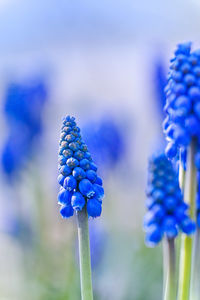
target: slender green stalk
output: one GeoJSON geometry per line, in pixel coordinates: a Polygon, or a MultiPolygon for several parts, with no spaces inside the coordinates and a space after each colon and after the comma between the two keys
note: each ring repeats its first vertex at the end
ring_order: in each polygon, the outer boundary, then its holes
{"type": "Polygon", "coordinates": [[[179,273],[179,277],[178,296],[178,300],[187,300],[189,299],[190,281],[191,270],[192,256],[192,237],[184,235],[183,233],[181,244],[180,262],[179,273]]]}
{"type": "Polygon", "coordinates": [[[191,283],[190,296],[190,300],[199,300],[200,294],[200,228],[198,227],[197,227],[194,239],[194,246],[192,266],[191,283]]]}
{"type": "Polygon", "coordinates": [[[165,289],[164,300],[175,300],[176,298],[176,270],[175,251],[175,244],[174,239],[167,239],[166,242],[166,252],[165,252],[167,260],[167,277],[165,289]]]}
{"type": "MultiPolygon", "coordinates": [[[[180,258],[179,273],[178,298],[178,300],[188,300],[189,298],[190,286],[191,274],[192,254],[192,250],[193,238],[182,233],[181,248],[180,258]]],[[[189,213],[190,217],[194,220],[195,212],[196,189],[196,169],[194,165],[195,144],[193,140],[187,152],[187,170],[185,174],[184,201],[190,205],[189,213]]]]}
{"type": "Polygon", "coordinates": [[[179,182],[180,188],[182,192],[183,193],[184,193],[185,181],[185,171],[181,162],[180,160],[179,171],[179,182]]]}
{"type": "Polygon", "coordinates": [[[88,220],[88,216],[87,211],[85,206],[81,211],[77,213],[78,232],[79,248],[80,273],[81,287],[81,296],[82,300],[93,300],[92,282],[91,275],[91,270],[90,249],[89,239],[88,220]]]}
{"type": "Polygon", "coordinates": [[[163,240],[163,244],[162,242],[163,246],[163,299],[164,299],[166,287],[167,277],[167,271],[168,267],[167,256],[168,258],[167,251],[167,242],[164,238],[163,240]]]}

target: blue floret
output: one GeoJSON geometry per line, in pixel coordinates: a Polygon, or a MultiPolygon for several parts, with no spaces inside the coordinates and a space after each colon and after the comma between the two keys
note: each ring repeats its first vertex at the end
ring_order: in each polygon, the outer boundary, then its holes
{"type": "Polygon", "coordinates": [[[90,199],[89,199],[87,203],[87,207],[88,215],[95,218],[96,217],[100,216],[101,215],[102,207],[101,202],[98,201],[98,199],[94,198],[90,199]]]}
{"type": "Polygon", "coordinates": [[[77,184],[77,180],[73,177],[75,176],[69,175],[71,176],[67,176],[64,181],[63,187],[67,190],[70,191],[72,191],[76,188],[77,184]]]}
{"type": "Polygon", "coordinates": [[[72,206],[75,210],[79,211],[77,210],[82,210],[83,206],[84,208],[85,203],[85,199],[81,193],[79,192],[74,192],[72,196],[72,206]]]}
{"type": "Polygon", "coordinates": [[[62,206],[60,210],[60,213],[63,218],[68,218],[72,216],[73,216],[74,212],[74,211],[71,205],[67,205],[69,206],[62,206]]]}
{"type": "Polygon", "coordinates": [[[95,194],[94,187],[93,189],[93,184],[88,179],[84,179],[80,181],[79,185],[79,189],[81,193],[85,196],[89,198],[93,197],[95,194]]]}
{"type": "Polygon", "coordinates": [[[68,191],[61,187],[60,190],[60,192],[58,194],[58,203],[62,205],[70,205],[71,203],[71,201],[72,193],[68,191]]]}
{"type": "Polygon", "coordinates": [[[152,225],[151,225],[147,228],[146,232],[146,236],[145,241],[147,246],[151,247],[155,247],[161,240],[163,236],[163,232],[159,226],[155,224],[152,225]]]}

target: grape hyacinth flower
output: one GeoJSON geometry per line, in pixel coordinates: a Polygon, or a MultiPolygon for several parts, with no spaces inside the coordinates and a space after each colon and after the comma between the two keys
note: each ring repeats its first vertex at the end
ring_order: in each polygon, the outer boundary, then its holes
{"type": "Polygon", "coordinates": [[[4,111],[7,122],[8,132],[8,137],[3,148],[1,160],[3,172],[11,179],[23,168],[33,151],[35,140],[41,135],[43,123],[42,118],[44,110],[44,105],[48,97],[46,85],[42,80],[35,80],[27,83],[12,83],[8,85],[6,92],[4,107],[4,111]]]}
{"type": "MultiPolygon", "coordinates": [[[[170,71],[168,78],[168,84],[165,90],[167,98],[165,108],[166,118],[163,124],[164,132],[168,142],[166,149],[167,156],[171,159],[176,159],[183,164],[179,163],[180,183],[185,200],[189,205],[189,214],[191,218],[197,222],[196,216],[198,215],[198,201],[196,204],[197,182],[197,173],[199,156],[200,140],[200,50],[191,51],[191,43],[178,44],[174,57],[171,61],[170,71]],[[197,203],[197,212],[196,210],[197,203]]],[[[198,294],[194,289],[195,276],[197,281],[196,263],[199,251],[196,249],[197,243],[194,243],[194,252],[192,248],[194,240],[198,239],[199,230],[197,229],[194,238],[190,236],[182,235],[182,242],[180,260],[179,283],[178,300],[182,300],[189,299],[190,294],[192,300],[198,299],[198,294]]]]}
{"type": "Polygon", "coordinates": [[[78,226],[79,248],[80,266],[81,288],[82,300],[89,300],[93,298],[91,275],[91,267],[89,241],[88,222],[88,216],[95,218],[101,215],[102,207],[102,201],[104,194],[104,190],[102,186],[102,179],[97,174],[97,168],[93,161],[85,143],[83,141],[80,132],[80,128],[76,125],[75,118],[68,116],[63,119],[61,131],[59,147],[59,172],[58,181],[61,186],[58,196],[58,202],[61,206],[60,212],[63,218],[70,218],[76,211],[78,226]]]}
{"type": "Polygon", "coordinates": [[[155,246],[165,237],[165,244],[166,249],[163,255],[167,265],[167,271],[164,270],[166,281],[164,284],[164,300],[176,300],[175,259],[175,246],[174,241],[180,231],[184,232],[185,234],[190,235],[195,231],[195,223],[192,221],[187,212],[188,206],[183,200],[183,196],[179,186],[178,178],[178,174],[171,161],[169,161],[164,153],[155,153],[150,159],[148,168],[149,172],[148,176],[147,197],[146,206],[148,211],[144,218],[144,229],[146,233],[146,244],[151,247],[155,246]]]}
{"type": "Polygon", "coordinates": [[[191,43],[186,43],[184,44],[180,44],[175,52],[175,57],[171,60],[171,64],[168,79],[168,83],[165,89],[166,95],[166,103],[165,107],[166,117],[163,126],[168,143],[166,150],[167,156],[171,159],[177,156],[180,157],[180,151],[182,148],[185,152],[194,137],[199,144],[200,132],[200,51],[198,50],[191,52],[191,43]]]}
{"type": "Polygon", "coordinates": [[[39,151],[41,150],[39,146],[39,140],[41,136],[43,128],[43,115],[48,96],[47,86],[45,80],[39,77],[30,80],[19,82],[12,82],[7,85],[2,107],[6,122],[7,136],[4,144],[2,148],[1,159],[0,163],[2,172],[6,178],[5,182],[9,184],[10,191],[12,194],[6,202],[6,208],[3,212],[5,218],[1,218],[3,224],[2,225],[5,229],[16,224],[17,236],[21,243],[27,242],[27,236],[30,242],[32,237],[29,217],[28,220],[22,211],[20,203],[21,199],[18,195],[18,190],[19,186],[17,181],[20,177],[20,172],[24,170],[30,160],[32,159],[36,144],[39,151]]]}
{"type": "Polygon", "coordinates": [[[85,143],[82,140],[79,127],[76,126],[75,119],[68,116],[64,119],[61,131],[59,154],[59,174],[58,181],[61,186],[58,196],[58,202],[61,206],[60,214],[65,218],[71,217],[74,213],[74,211],[81,211],[86,205],[88,215],[95,218],[101,215],[102,207],[102,199],[104,195],[104,191],[102,185],[102,179],[97,174],[97,168],[93,161],[85,143]]]}
{"type": "Polygon", "coordinates": [[[166,157],[164,153],[159,153],[151,157],[149,161],[149,174],[147,190],[147,197],[146,206],[148,211],[144,219],[144,227],[146,234],[146,244],[151,247],[156,246],[161,241],[164,235],[169,239],[175,238],[180,230],[189,235],[193,233],[195,229],[195,224],[190,218],[187,213],[188,205],[183,200],[183,196],[179,186],[178,175],[172,164],[166,157]]]}

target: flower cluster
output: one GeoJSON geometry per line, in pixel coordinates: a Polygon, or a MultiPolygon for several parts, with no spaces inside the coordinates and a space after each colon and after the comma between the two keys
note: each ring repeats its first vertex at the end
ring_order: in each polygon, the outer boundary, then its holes
{"type": "Polygon", "coordinates": [[[58,181],[61,186],[58,196],[58,202],[61,206],[60,214],[65,218],[71,217],[75,211],[81,211],[86,204],[88,215],[92,217],[97,217],[101,215],[102,207],[102,199],[104,195],[104,191],[101,178],[97,174],[97,168],[93,161],[85,143],[83,141],[80,134],[80,129],[75,122],[75,118],[68,116],[63,119],[63,125],[61,130],[59,152],[59,172],[58,181]]]}
{"type": "Polygon", "coordinates": [[[188,205],[183,201],[183,197],[178,182],[178,176],[171,162],[167,158],[164,153],[159,153],[159,154],[152,156],[149,161],[149,165],[148,169],[149,171],[147,191],[147,195],[146,206],[148,211],[144,218],[144,227],[146,234],[146,243],[150,246],[154,246],[161,241],[164,234],[169,238],[175,238],[178,234],[179,229],[183,231],[184,233],[189,234],[193,233],[195,229],[195,225],[187,214],[188,205]]]}
{"type": "Polygon", "coordinates": [[[165,89],[166,95],[166,100],[165,111],[167,115],[163,125],[168,142],[166,153],[169,158],[179,157],[180,149],[185,152],[187,147],[190,143],[192,138],[196,138],[199,142],[200,132],[200,50],[198,50],[191,52],[191,43],[183,43],[185,44],[180,44],[175,52],[175,57],[171,60],[171,64],[168,79],[168,84],[165,89]]]}
{"type": "Polygon", "coordinates": [[[3,170],[7,176],[11,177],[23,167],[27,159],[30,155],[32,151],[35,138],[41,134],[42,126],[42,118],[44,110],[44,105],[47,99],[47,93],[46,84],[41,80],[34,80],[33,82],[23,83],[12,83],[7,87],[5,99],[4,110],[8,128],[8,137],[3,148],[1,160],[3,170]]]}

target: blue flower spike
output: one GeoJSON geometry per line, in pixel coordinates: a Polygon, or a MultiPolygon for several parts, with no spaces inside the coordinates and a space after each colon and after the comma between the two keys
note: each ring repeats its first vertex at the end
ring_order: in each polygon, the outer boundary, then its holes
{"type": "MultiPolygon", "coordinates": [[[[199,193],[200,187],[199,183],[200,161],[200,50],[191,50],[192,43],[184,43],[179,45],[174,53],[174,57],[171,61],[170,70],[168,78],[168,83],[165,89],[166,97],[166,104],[164,109],[166,113],[166,118],[163,124],[163,128],[168,144],[166,148],[166,154],[169,159],[173,159],[179,163],[181,186],[184,192],[185,201],[189,204],[188,213],[193,220],[195,218],[196,226],[200,227],[199,220],[199,193]]],[[[197,240],[198,231],[197,229],[194,238],[182,234],[181,243],[181,249],[179,279],[178,300],[187,299],[195,299],[197,294],[195,281],[199,276],[199,268],[197,263],[199,254],[198,243],[194,243],[194,240],[197,240]]],[[[185,218],[182,222],[182,231],[188,234],[194,230],[194,226],[191,222],[190,218],[185,218]]],[[[176,217],[180,220],[184,207],[176,210],[176,217]]]]}
{"type": "Polygon", "coordinates": [[[59,146],[59,157],[58,161],[59,165],[59,172],[58,181],[61,186],[58,196],[58,202],[61,206],[60,213],[63,218],[70,218],[76,211],[78,229],[79,251],[80,272],[81,288],[81,300],[93,300],[93,295],[91,273],[91,264],[89,238],[88,221],[88,216],[93,218],[100,217],[102,210],[102,200],[104,195],[104,191],[101,178],[97,174],[97,168],[93,161],[86,145],[83,141],[81,136],[79,127],[77,127],[74,117],[67,116],[63,120],[63,124],[61,130],[59,146]]]}
{"type": "MultiPolygon", "coordinates": [[[[191,43],[184,43],[178,45],[175,55],[171,62],[170,70],[168,78],[168,83],[165,89],[166,97],[166,103],[165,107],[166,117],[163,124],[163,128],[168,142],[166,149],[166,154],[169,159],[175,158],[179,158],[180,151],[186,151],[192,140],[196,139],[197,148],[196,152],[197,158],[196,160],[198,164],[200,150],[200,59],[199,50],[191,51],[191,43]]],[[[186,165],[184,165],[185,169],[186,165]]]]}
{"type": "Polygon", "coordinates": [[[175,158],[179,159],[180,157],[184,168],[186,171],[186,162],[187,148],[191,142],[192,138],[195,142],[195,165],[198,174],[197,185],[197,204],[196,202],[197,210],[196,212],[197,216],[197,226],[200,226],[199,206],[200,198],[200,183],[199,179],[200,167],[200,59],[199,50],[191,51],[191,43],[186,43],[178,45],[178,46],[171,64],[168,80],[168,84],[165,90],[167,99],[165,109],[167,115],[163,126],[168,142],[166,149],[166,154],[169,159],[175,158]]]}
{"type": "Polygon", "coordinates": [[[22,82],[10,83],[7,87],[3,107],[4,112],[7,124],[8,132],[6,141],[2,149],[1,158],[2,171],[9,178],[9,182],[14,179],[17,178],[21,170],[26,167],[27,163],[34,153],[36,142],[38,142],[43,130],[43,116],[45,105],[48,99],[48,93],[46,84],[43,79],[33,79],[26,82],[22,82]]]}
{"type": "Polygon", "coordinates": [[[93,161],[85,143],[82,140],[79,127],[76,126],[75,118],[68,116],[63,119],[63,125],[61,130],[59,148],[59,157],[58,161],[59,165],[59,170],[58,183],[62,186],[58,196],[58,202],[62,207],[60,212],[63,218],[67,218],[72,216],[74,211],[79,211],[86,207],[89,216],[95,218],[101,215],[102,207],[102,199],[104,195],[101,178],[97,174],[97,168],[93,161]],[[67,209],[63,208],[67,207],[67,209]]]}
{"type": "Polygon", "coordinates": [[[164,235],[169,239],[175,238],[180,230],[188,235],[192,234],[195,230],[195,224],[189,217],[187,213],[188,205],[184,203],[178,180],[178,175],[171,161],[169,161],[164,153],[158,153],[150,157],[148,171],[149,169],[147,189],[146,193],[147,195],[146,206],[148,211],[144,218],[144,229],[146,233],[146,244],[150,247],[156,246],[162,239],[164,235]]]}

